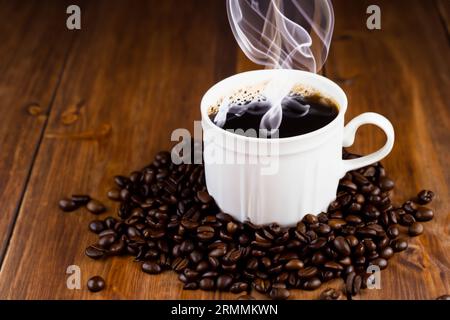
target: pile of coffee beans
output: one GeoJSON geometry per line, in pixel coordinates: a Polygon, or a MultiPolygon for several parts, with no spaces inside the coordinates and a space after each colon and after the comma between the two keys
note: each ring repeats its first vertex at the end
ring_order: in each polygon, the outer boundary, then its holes
{"type": "MultiPolygon", "coordinates": [[[[108,192],[108,198],[118,202],[117,217],[95,220],[89,224],[89,229],[98,235],[98,241],[86,248],[85,254],[90,258],[97,259],[120,255],[134,256],[136,261],[140,262],[142,271],[149,274],[158,274],[166,270],[174,270],[186,290],[219,290],[242,294],[241,299],[251,298],[251,290],[255,290],[273,299],[287,299],[290,295],[290,289],[314,290],[333,278],[343,278],[345,283],[345,293],[349,299],[366,287],[368,276],[367,269],[371,264],[385,270],[392,255],[408,248],[408,236],[416,236],[424,232],[422,223],[431,220],[434,214],[432,210],[424,206],[432,201],[434,193],[424,189],[414,198],[400,205],[391,204],[390,192],[395,186],[380,163],[349,172],[340,180],[336,200],[330,204],[327,212],[316,215],[308,214],[293,227],[285,228],[275,223],[263,226],[237,221],[230,215],[221,211],[206,190],[203,165],[172,163],[169,152],[159,152],[151,164],[139,171],[132,172],[129,176],[118,176],[114,178],[116,187],[108,192]]],[[[73,197],[60,203],[60,207],[72,209],[84,205],[94,213],[104,206],[100,203],[91,204],[91,199],[79,202],[73,197]]],[[[341,293],[327,289],[320,296],[324,299],[338,299],[341,293]]],[[[344,159],[355,158],[359,156],[344,152],[344,159]]]]}

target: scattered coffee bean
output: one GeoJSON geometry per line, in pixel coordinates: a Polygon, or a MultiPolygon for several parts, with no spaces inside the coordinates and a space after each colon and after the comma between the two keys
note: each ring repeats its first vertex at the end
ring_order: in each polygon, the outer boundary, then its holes
{"type": "Polygon", "coordinates": [[[413,237],[417,236],[421,234],[422,234],[424,229],[422,224],[418,222],[415,222],[409,226],[408,231],[409,235],[413,237]]]}
{"type": "MultiPolygon", "coordinates": [[[[275,223],[264,226],[258,226],[251,223],[237,221],[229,214],[221,212],[206,189],[203,166],[187,164],[174,165],[170,160],[170,153],[158,153],[152,163],[140,171],[133,172],[128,176],[115,176],[116,187],[108,192],[108,198],[118,202],[118,217],[91,221],[89,229],[98,234],[98,243],[86,248],[86,255],[94,259],[125,254],[134,256],[146,273],[157,274],[166,269],[174,269],[185,290],[222,290],[237,293],[253,290],[266,294],[273,299],[285,299],[289,297],[289,290],[293,288],[312,290],[319,288],[321,284],[336,278],[346,278],[346,292],[350,298],[365,286],[365,271],[369,265],[376,265],[383,269],[387,267],[388,261],[395,253],[406,249],[408,245],[406,238],[399,238],[399,224],[408,226],[410,235],[421,234],[418,221],[429,221],[433,216],[432,210],[417,205],[415,201],[422,205],[433,198],[433,193],[421,192],[414,201],[408,201],[400,206],[391,203],[390,191],[394,186],[380,163],[349,172],[341,180],[338,187],[336,200],[331,203],[327,212],[316,215],[307,215],[292,228],[284,228],[275,223]]],[[[102,203],[82,196],[76,196],[74,201],[66,198],[61,209],[72,210],[84,204],[91,211],[98,214],[106,209],[102,203]]],[[[320,296],[324,299],[338,299],[340,294],[329,290],[320,296]]],[[[344,152],[343,158],[357,157],[344,152]]]]}
{"type": "Polygon", "coordinates": [[[432,210],[426,207],[420,206],[422,207],[418,207],[416,212],[415,213],[415,217],[417,221],[425,222],[426,221],[432,220],[434,216],[434,214],[432,210]]]}
{"type": "Polygon", "coordinates": [[[96,292],[100,291],[104,289],[106,284],[103,278],[99,276],[93,276],[88,280],[87,285],[88,289],[92,292],[96,292]]]}
{"type": "Polygon", "coordinates": [[[98,233],[102,232],[105,228],[106,227],[104,222],[100,220],[94,220],[89,223],[89,230],[91,230],[93,232],[98,234],[98,233]]]}
{"type": "Polygon", "coordinates": [[[87,203],[86,207],[90,212],[95,214],[99,214],[105,211],[106,209],[102,203],[97,200],[93,199],[87,203]]]}
{"type": "Polygon", "coordinates": [[[59,207],[62,211],[69,212],[76,210],[78,207],[78,205],[71,199],[64,198],[59,201],[59,207]]]}
{"type": "Polygon", "coordinates": [[[333,288],[327,288],[320,294],[319,299],[322,300],[338,300],[341,296],[341,292],[333,288]]]}
{"type": "Polygon", "coordinates": [[[424,205],[429,203],[433,200],[434,196],[434,194],[432,191],[428,190],[423,190],[419,192],[417,196],[419,204],[420,204],[424,205]]]}

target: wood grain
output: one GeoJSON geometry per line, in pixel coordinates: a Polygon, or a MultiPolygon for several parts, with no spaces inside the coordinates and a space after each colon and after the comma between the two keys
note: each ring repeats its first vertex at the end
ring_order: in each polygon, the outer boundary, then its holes
{"type": "Polygon", "coordinates": [[[72,37],[65,27],[65,9],[64,2],[55,2],[49,9],[39,5],[39,1],[23,1],[20,5],[16,2],[10,1],[0,1],[0,37],[1,41],[0,50],[0,106],[1,110],[0,121],[0,201],[2,208],[0,219],[0,264],[14,225],[15,219],[21,199],[28,181],[29,173],[46,124],[48,115],[72,37]]]}
{"type": "MultiPolygon", "coordinates": [[[[238,49],[230,31],[223,2],[175,1],[135,2],[96,1],[83,8],[83,25],[72,46],[39,149],[14,230],[0,274],[0,298],[18,299],[234,299],[236,295],[229,293],[194,291],[183,291],[173,271],[152,277],[141,272],[138,264],[128,257],[94,261],[84,256],[84,248],[97,238],[87,231],[87,224],[94,217],[83,209],[73,213],[60,213],[56,204],[61,197],[74,193],[85,192],[101,199],[112,184],[111,176],[143,167],[158,150],[171,147],[170,134],[174,128],[185,127],[191,130],[193,121],[199,119],[199,101],[204,91],[215,82],[233,73],[255,68],[238,49]],[[65,268],[73,264],[80,266],[83,286],[81,290],[67,290],[65,268]],[[89,277],[99,274],[106,279],[107,289],[95,294],[88,292],[84,285],[89,277]]],[[[437,218],[426,225],[426,234],[413,240],[409,249],[391,260],[389,268],[382,273],[382,290],[368,290],[359,298],[382,299],[431,299],[450,291],[450,240],[448,227],[450,220],[448,199],[450,180],[448,169],[449,153],[449,49],[445,30],[436,7],[429,8],[422,1],[381,1],[382,30],[370,31],[365,28],[365,10],[369,2],[334,1],[336,20],[334,40],[324,73],[343,87],[350,99],[347,120],[365,111],[375,111],[385,115],[394,123],[397,138],[394,150],[383,163],[397,184],[396,199],[400,201],[414,194],[421,188],[429,188],[437,192],[437,200],[433,203],[437,218]]],[[[377,131],[364,127],[359,132],[353,151],[367,153],[382,145],[384,137],[377,131]]],[[[293,290],[293,299],[315,299],[319,293],[293,290]]],[[[342,281],[335,281],[327,286],[340,287],[342,281]]]]}

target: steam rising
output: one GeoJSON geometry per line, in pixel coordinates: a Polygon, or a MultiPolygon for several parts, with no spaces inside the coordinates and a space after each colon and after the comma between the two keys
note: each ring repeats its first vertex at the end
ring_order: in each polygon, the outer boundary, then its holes
{"type": "MultiPolygon", "coordinates": [[[[334,24],[334,15],[330,0],[227,0],[227,8],[229,21],[235,37],[239,45],[248,58],[258,64],[271,68],[299,69],[316,73],[321,69],[327,57],[330,45],[334,24]]],[[[282,78],[278,76],[270,80],[262,93],[270,103],[270,107],[261,120],[260,129],[275,129],[279,127],[282,117],[282,101],[290,92],[295,83],[290,79],[282,78]]],[[[222,126],[230,107],[225,98],[215,119],[217,125],[222,126]]]]}

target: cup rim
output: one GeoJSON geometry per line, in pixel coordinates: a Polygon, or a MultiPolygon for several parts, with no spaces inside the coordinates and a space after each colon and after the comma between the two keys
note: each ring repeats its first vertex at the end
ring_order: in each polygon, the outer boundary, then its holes
{"type": "MultiPolygon", "coordinates": [[[[306,71],[291,69],[265,69],[261,70],[253,70],[235,74],[218,82],[208,89],[203,96],[201,102],[201,110],[202,124],[203,120],[210,127],[231,138],[238,139],[236,141],[266,143],[286,143],[294,141],[299,141],[306,140],[324,133],[337,124],[344,115],[346,111],[348,102],[346,94],[341,87],[331,80],[321,75],[306,71]],[[205,100],[216,90],[225,84],[231,81],[248,75],[261,73],[265,74],[274,72],[285,73],[294,73],[309,77],[316,78],[334,88],[338,95],[341,95],[342,103],[336,102],[338,105],[338,115],[328,124],[320,128],[308,133],[296,136],[271,139],[255,137],[248,137],[230,132],[214,124],[207,114],[207,110],[208,106],[205,100]]],[[[325,93],[335,99],[336,94],[325,93]]],[[[325,91],[314,86],[312,87],[320,91],[325,91]]]]}

